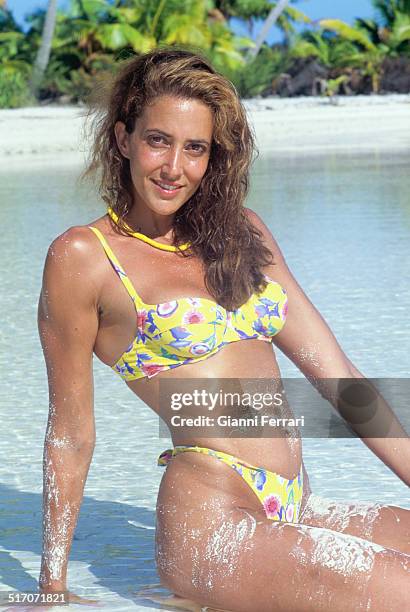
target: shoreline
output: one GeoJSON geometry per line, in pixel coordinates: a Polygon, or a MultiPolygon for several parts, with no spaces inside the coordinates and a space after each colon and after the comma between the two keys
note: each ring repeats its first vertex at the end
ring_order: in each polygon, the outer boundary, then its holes
{"type": "MultiPolygon", "coordinates": [[[[399,153],[410,153],[410,94],[390,94],[392,95],[338,97],[333,102],[326,98],[305,97],[285,98],[275,97],[244,99],[243,103],[255,132],[257,145],[261,153],[271,153],[277,155],[293,155],[339,153],[355,154],[380,152],[399,153]]],[[[48,106],[0,110],[0,159],[11,164],[22,161],[62,163],[84,163],[88,146],[83,138],[83,124],[87,110],[85,106],[53,106],[48,106]]]]}

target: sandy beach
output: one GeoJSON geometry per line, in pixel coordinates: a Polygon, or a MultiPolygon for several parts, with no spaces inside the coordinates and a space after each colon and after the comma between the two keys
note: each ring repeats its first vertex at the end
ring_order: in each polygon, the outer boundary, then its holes
{"type": "MultiPolygon", "coordinates": [[[[387,96],[369,96],[341,97],[334,101],[321,98],[270,98],[243,100],[254,128],[258,145],[261,151],[279,154],[319,154],[333,151],[351,153],[383,151],[394,153],[410,151],[410,95],[391,95],[387,96]]],[[[0,160],[9,162],[11,167],[20,162],[52,160],[65,163],[80,162],[84,159],[88,146],[83,136],[83,130],[86,108],[73,106],[47,106],[42,107],[0,110],[0,160]]]]}

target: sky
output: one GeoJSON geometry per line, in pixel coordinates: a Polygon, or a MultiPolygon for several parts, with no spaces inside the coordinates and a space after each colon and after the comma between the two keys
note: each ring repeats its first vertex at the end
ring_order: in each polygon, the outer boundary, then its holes
{"type": "MultiPolygon", "coordinates": [[[[356,16],[365,17],[373,17],[374,11],[370,0],[300,0],[296,6],[306,13],[311,19],[315,20],[327,17],[338,18],[351,23],[356,16]]],[[[6,0],[8,8],[10,9],[18,23],[24,26],[24,15],[38,8],[45,8],[47,5],[47,0],[6,0]]],[[[68,4],[68,0],[58,0],[58,6],[62,8],[68,4]]],[[[275,33],[267,40],[275,40],[275,33]]],[[[257,28],[255,28],[255,35],[257,32],[257,28]]]]}

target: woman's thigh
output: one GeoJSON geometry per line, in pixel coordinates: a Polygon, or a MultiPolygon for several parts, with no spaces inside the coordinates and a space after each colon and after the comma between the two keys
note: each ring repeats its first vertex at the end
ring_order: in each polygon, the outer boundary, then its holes
{"type": "Polygon", "coordinates": [[[331,501],[311,493],[309,497],[300,520],[301,524],[324,528],[366,539],[386,547],[391,548],[410,555],[410,510],[398,507],[379,504],[331,501]]]}
{"type": "Polygon", "coordinates": [[[263,514],[252,509],[226,506],[216,495],[196,507],[187,505],[177,508],[161,502],[158,507],[156,556],[161,581],[177,595],[191,599],[205,606],[236,612],[320,611],[373,610],[387,612],[398,612],[410,608],[410,557],[360,538],[319,527],[270,521],[263,514]]]}

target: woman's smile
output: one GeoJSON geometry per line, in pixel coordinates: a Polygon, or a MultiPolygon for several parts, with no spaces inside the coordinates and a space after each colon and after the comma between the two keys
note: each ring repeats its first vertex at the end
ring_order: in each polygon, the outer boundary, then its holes
{"type": "Polygon", "coordinates": [[[171,199],[175,197],[183,189],[183,185],[174,184],[159,180],[151,179],[158,191],[163,197],[167,199],[171,199]]]}
{"type": "Polygon", "coordinates": [[[133,131],[128,133],[123,122],[117,122],[115,130],[118,145],[123,156],[128,159],[133,189],[133,206],[128,220],[137,224],[146,234],[159,233],[164,236],[171,228],[174,214],[195,194],[205,175],[208,165],[213,134],[213,113],[209,107],[198,99],[187,99],[163,94],[146,106],[144,112],[136,119],[133,131]]]}

